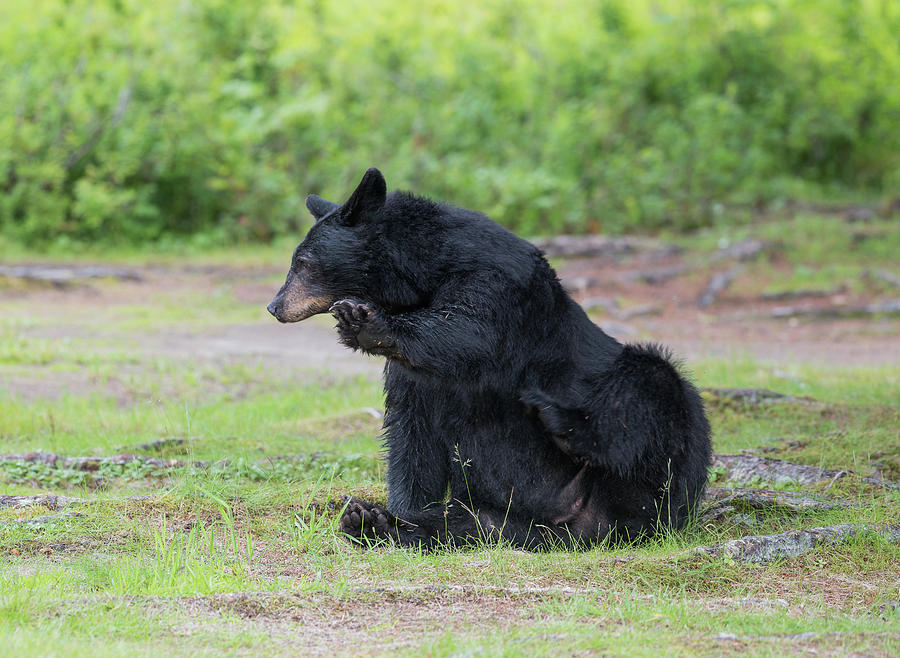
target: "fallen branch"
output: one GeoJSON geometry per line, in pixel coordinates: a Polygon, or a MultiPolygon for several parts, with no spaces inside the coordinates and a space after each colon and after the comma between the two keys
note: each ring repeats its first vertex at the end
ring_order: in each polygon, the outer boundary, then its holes
{"type": "MultiPolygon", "coordinates": [[[[759,480],[774,482],[790,481],[806,485],[831,480],[832,484],[836,479],[849,475],[853,471],[827,469],[813,466],[797,464],[781,460],[750,455],[714,455],[711,462],[712,468],[723,468],[727,471],[729,480],[739,483],[747,483],[759,480]]],[[[900,483],[873,477],[861,477],[860,480],[870,485],[893,489],[900,489],[900,483]]]]}
{"type": "Polygon", "coordinates": [[[811,398],[794,396],[760,388],[723,388],[707,387],[700,390],[715,397],[736,401],[751,406],[785,403],[811,403],[816,401],[811,398]]]}
{"type": "Polygon", "coordinates": [[[151,497],[147,495],[139,495],[116,499],[91,499],[49,495],[22,496],[8,495],[0,495],[0,507],[6,507],[14,509],[26,509],[36,507],[42,507],[50,510],[61,511],[61,513],[0,522],[0,527],[7,526],[23,526],[39,528],[55,522],[84,515],[80,512],[69,509],[70,507],[91,505],[104,503],[143,500],[147,500],[151,497]]]}
{"type": "Polygon", "coordinates": [[[46,515],[24,519],[17,519],[8,521],[0,522],[0,527],[18,526],[21,527],[42,528],[50,524],[73,518],[82,517],[82,513],[72,510],[68,510],[58,514],[46,515]]]}
{"type": "Polygon", "coordinates": [[[744,265],[738,265],[725,271],[714,274],[707,285],[703,293],[698,297],[697,306],[702,309],[706,308],[713,304],[720,294],[730,286],[737,277],[744,269],[744,265]]]}
{"type": "Polygon", "coordinates": [[[192,466],[200,468],[205,468],[211,464],[207,461],[196,461],[190,462],[174,459],[162,459],[127,453],[112,456],[96,457],[89,456],[65,457],[54,453],[42,452],[33,452],[29,453],[13,453],[0,456],[0,462],[15,462],[38,463],[57,468],[63,468],[81,471],[98,471],[103,464],[124,465],[134,462],[161,468],[192,466]]]}
{"type": "Polygon", "coordinates": [[[725,504],[736,505],[755,510],[778,509],[797,512],[808,511],[825,511],[853,507],[853,503],[822,497],[809,495],[797,492],[785,491],[778,491],[766,489],[730,488],[711,487],[707,489],[704,498],[711,506],[725,504]]]}
{"type": "Polygon", "coordinates": [[[596,277],[584,276],[580,276],[576,277],[565,277],[560,279],[563,286],[569,293],[582,294],[591,287],[603,283],[602,279],[596,277]]]}
{"type": "Polygon", "coordinates": [[[586,312],[589,312],[597,309],[601,309],[611,315],[615,316],[618,312],[618,302],[614,299],[602,297],[593,297],[584,300],[581,305],[586,312]]]}
{"type": "Polygon", "coordinates": [[[70,266],[30,265],[4,266],[0,265],[0,277],[12,278],[51,284],[58,287],[64,287],[82,280],[102,278],[110,278],[118,280],[141,281],[142,277],[132,269],[101,266],[70,266]]]}
{"type": "Polygon", "coordinates": [[[886,270],[870,270],[865,273],[870,278],[874,278],[890,284],[896,287],[900,287],[900,275],[895,274],[886,270]]]}
{"type": "Polygon", "coordinates": [[[39,506],[54,510],[59,510],[69,506],[86,504],[94,502],[88,499],[53,495],[18,496],[13,495],[0,495],[0,507],[10,507],[16,509],[21,509],[39,506]]]}
{"type": "Polygon", "coordinates": [[[900,298],[881,302],[864,305],[844,305],[827,307],[789,306],[772,309],[768,316],[775,318],[791,318],[800,317],[823,318],[848,318],[865,316],[888,315],[900,314],[900,298]]]}
{"type": "MultiPolygon", "coordinates": [[[[205,469],[229,466],[233,462],[227,458],[215,461],[205,460],[181,460],[173,458],[160,458],[126,453],[110,456],[82,456],[68,457],[46,452],[0,454],[0,463],[23,463],[42,464],[52,468],[91,472],[99,471],[104,465],[125,466],[133,463],[160,469],[188,468],[205,469]]],[[[336,453],[322,452],[288,455],[273,455],[244,464],[249,467],[264,468],[274,463],[312,464],[317,460],[341,457],[336,453]]],[[[350,456],[353,460],[358,456],[350,456]]]]}
{"type": "Polygon", "coordinates": [[[633,271],[622,274],[618,278],[628,281],[639,281],[653,285],[657,285],[676,277],[690,272],[697,268],[686,265],[674,265],[676,266],[653,268],[633,271]]]}
{"type": "MultiPolygon", "coordinates": [[[[736,260],[740,262],[750,260],[771,247],[770,243],[754,239],[748,239],[720,249],[706,258],[704,262],[695,264],[680,264],[666,267],[652,268],[629,272],[619,275],[619,280],[632,281],[639,281],[654,285],[662,283],[676,277],[728,260],[736,260]]],[[[704,295],[712,295],[712,299],[705,305],[708,306],[720,292],[729,286],[740,271],[739,266],[725,272],[714,275],[710,282],[704,295]]]]}
{"type": "Polygon", "coordinates": [[[767,302],[780,301],[788,301],[797,299],[830,297],[836,295],[846,292],[846,286],[839,286],[831,289],[807,289],[791,290],[778,292],[764,293],[760,295],[760,299],[767,302]]]}
{"type": "Polygon", "coordinates": [[[692,549],[689,553],[698,553],[718,558],[727,557],[746,563],[764,563],[776,560],[796,557],[805,554],[822,545],[839,545],[860,534],[871,533],[877,534],[891,543],[900,544],[900,528],[889,526],[875,526],[847,524],[791,531],[770,535],[748,536],[709,546],[692,549]]]}
{"type": "Polygon", "coordinates": [[[663,310],[661,306],[657,304],[651,304],[637,305],[620,311],[618,303],[613,299],[600,297],[588,298],[582,303],[582,307],[588,312],[598,308],[602,309],[607,313],[617,319],[625,321],[639,316],[660,314],[663,310]]]}
{"type": "Polygon", "coordinates": [[[681,250],[678,246],[661,243],[653,239],[634,237],[613,237],[594,235],[560,235],[552,237],[533,240],[533,244],[543,251],[546,257],[575,258],[617,257],[635,254],[639,252],[656,252],[661,256],[676,254],[681,250]]]}
{"type": "Polygon", "coordinates": [[[707,262],[711,264],[725,260],[730,260],[735,259],[739,261],[746,261],[751,259],[769,249],[772,245],[768,242],[752,238],[750,238],[719,249],[710,256],[707,262]]]}
{"type": "Polygon", "coordinates": [[[727,519],[736,524],[753,527],[760,523],[755,513],[763,512],[768,513],[823,511],[853,507],[852,503],[821,497],[815,497],[796,492],[785,492],[762,489],[720,488],[707,488],[704,498],[707,504],[697,520],[702,525],[727,519]]]}
{"type": "Polygon", "coordinates": [[[624,309],[616,315],[617,319],[627,321],[635,317],[651,315],[661,315],[664,309],[658,304],[642,304],[624,309]]]}
{"type": "Polygon", "coordinates": [[[157,452],[177,447],[182,448],[186,447],[190,440],[185,438],[171,437],[144,443],[137,444],[129,447],[125,447],[117,448],[123,450],[128,449],[142,451],[152,451],[157,452]]]}

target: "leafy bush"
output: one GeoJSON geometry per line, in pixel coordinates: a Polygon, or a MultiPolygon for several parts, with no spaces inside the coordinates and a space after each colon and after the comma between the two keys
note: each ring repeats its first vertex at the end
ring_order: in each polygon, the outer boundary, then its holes
{"type": "Polygon", "coordinates": [[[33,0],[27,3],[4,2],[0,33],[0,230],[14,239],[35,245],[73,240],[139,242],[199,235],[208,240],[266,241],[281,233],[301,231],[307,221],[301,202],[308,191],[341,199],[369,165],[384,168],[391,184],[479,208],[522,233],[694,226],[711,222],[721,202],[762,202],[790,195],[887,194],[900,186],[900,43],[900,6],[892,0],[737,0],[719,3],[691,0],[507,0],[497,3],[282,0],[236,3],[225,0],[33,0]]]}

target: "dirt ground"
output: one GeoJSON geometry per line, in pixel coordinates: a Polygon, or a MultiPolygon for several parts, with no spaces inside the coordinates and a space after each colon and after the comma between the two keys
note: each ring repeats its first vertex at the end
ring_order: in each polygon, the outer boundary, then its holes
{"type": "MultiPolygon", "coordinates": [[[[24,400],[96,391],[128,401],[134,390],[123,383],[130,370],[157,385],[154,358],[221,370],[226,365],[261,369],[263,375],[245,385],[291,385],[303,371],[316,370],[324,377],[361,376],[376,382],[381,378],[383,360],[357,355],[338,344],[328,315],[291,325],[280,325],[264,309],[285,276],[281,266],[128,266],[132,277],[77,280],[63,286],[0,277],[0,329],[14,346],[20,337],[24,360],[17,361],[15,350],[1,355],[0,388],[24,400]],[[97,353],[123,356],[109,361],[117,374],[96,377],[90,367],[34,368],[44,341],[74,352],[83,350],[88,363],[97,353]]],[[[835,318],[818,311],[859,307],[900,297],[900,291],[864,286],[784,300],[762,300],[759,282],[740,278],[703,309],[696,303],[713,276],[733,266],[729,263],[694,269],[657,283],[646,283],[633,275],[646,269],[682,268],[682,255],[636,254],[614,258],[571,259],[556,264],[560,279],[602,328],[622,342],[651,341],[668,345],[689,366],[705,358],[750,358],[772,364],[773,372],[799,363],[846,367],[900,363],[900,315],[891,313],[835,318]],[[771,317],[774,310],[788,306],[810,312],[782,318],[771,317]]],[[[353,592],[354,603],[326,594],[239,593],[198,597],[120,597],[113,602],[156,618],[171,636],[204,642],[206,637],[238,628],[267,637],[277,652],[328,655],[365,645],[364,653],[397,653],[450,634],[491,637],[512,628],[532,626],[543,620],[567,617],[558,609],[563,591],[519,593],[437,589],[428,584],[423,591],[378,590],[353,592]]],[[[752,598],[694,596],[696,610],[759,612],[772,606],[797,607],[796,616],[802,616],[802,598],[811,590],[832,605],[861,614],[874,604],[870,596],[858,604],[840,599],[842,591],[876,591],[865,578],[848,585],[829,570],[814,581],[794,567],[775,583],[762,582],[752,598]]],[[[744,637],[729,633],[714,634],[712,650],[708,645],[710,633],[698,631],[688,639],[704,653],[740,654],[747,650],[838,654],[830,633],[744,637]]],[[[294,552],[278,563],[260,546],[259,567],[299,580],[307,575],[294,552]]],[[[859,639],[870,655],[891,655],[880,648],[896,637],[859,639]]],[[[557,638],[525,635],[515,642],[557,642],[557,638]]],[[[66,556],[52,552],[31,557],[40,564],[66,556]]],[[[598,615],[597,629],[612,621],[598,615]]],[[[97,550],[88,544],[71,552],[97,550]]],[[[743,276],[752,279],[754,270],[748,267],[743,276]]]]}
{"type": "MultiPolygon", "coordinates": [[[[325,315],[294,325],[279,325],[264,309],[279,285],[283,271],[273,268],[141,266],[129,268],[140,280],[80,280],[64,287],[18,283],[13,286],[0,286],[0,307],[6,316],[22,320],[21,330],[26,337],[88,339],[94,345],[125,343],[145,354],[259,364],[268,369],[321,368],[339,374],[380,377],[382,364],[378,359],[360,357],[339,345],[333,333],[331,317],[325,315]],[[172,309],[170,322],[133,323],[122,329],[120,312],[162,297],[172,309]],[[236,318],[222,301],[214,308],[203,307],[207,298],[226,295],[241,312],[236,318]],[[184,322],[180,319],[179,304],[184,304],[184,322]],[[226,317],[216,318],[220,310],[226,317]]],[[[789,302],[762,301],[758,296],[725,290],[711,306],[701,310],[695,302],[709,280],[709,273],[693,273],[653,285],[630,279],[629,274],[644,266],[640,256],[626,260],[587,259],[566,261],[558,270],[561,279],[604,331],[624,342],[651,341],[665,344],[688,363],[706,357],[748,357],[765,361],[847,366],[900,363],[900,316],[892,315],[841,318],[813,317],[771,318],[772,310],[786,306],[819,309],[872,302],[871,297],[841,293],[789,302]]],[[[665,267],[674,261],[653,262],[654,267],[665,267]]]]}
{"type": "MultiPolygon", "coordinates": [[[[587,259],[567,261],[557,272],[577,301],[590,308],[591,300],[629,300],[612,311],[599,310],[591,312],[593,319],[608,333],[623,342],[645,340],[666,344],[687,362],[708,357],[750,357],[761,361],[805,363],[820,365],[863,366],[900,362],[900,319],[893,317],[771,317],[773,312],[789,308],[816,311],[863,305],[876,301],[872,295],[837,292],[821,296],[800,297],[790,301],[763,300],[757,293],[743,290],[739,280],[721,293],[709,307],[700,309],[697,301],[716,272],[728,271],[728,266],[676,276],[659,283],[650,284],[631,278],[634,272],[652,272],[683,266],[683,259],[676,255],[663,260],[639,256],[625,261],[587,259]]],[[[751,282],[750,288],[758,288],[760,282],[751,282]]],[[[752,270],[743,276],[753,278],[752,270]]]]}

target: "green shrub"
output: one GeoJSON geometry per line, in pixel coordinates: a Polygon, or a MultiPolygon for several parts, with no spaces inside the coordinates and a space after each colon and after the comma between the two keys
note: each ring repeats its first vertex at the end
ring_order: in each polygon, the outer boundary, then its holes
{"type": "Polygon", "coordinates": [[[303,199],[307,191],[341,199],[369,165],[383,168],[391,184],[478,208],[522,233],[691,227],[712,222],[722,202],[763,202],[794,194],[889,195],[900,183],[900,44],[900,6],[892,0],[735,0],[713,4],[702,0],[506,0],[494,3],[280,0],[240,3],[223,0],[33,0],[27,3],[0,0],[0,228],[6,236],[30,244],[75,241],[139,242],[198,235],[219,240],[265,241],[306,225],[303,199]]]}

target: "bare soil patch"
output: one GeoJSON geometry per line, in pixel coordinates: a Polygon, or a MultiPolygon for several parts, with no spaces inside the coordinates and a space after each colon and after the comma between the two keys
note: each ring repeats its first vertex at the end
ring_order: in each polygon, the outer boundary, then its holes
{"type": "Polygon", "coordinates": [[[689,269],[680,253],[660,257],[649,252],[616,259],[583,259],[564,262],[557,272],[579,303],[594,299],[618,300],[618,313],[599,313],[595,320],[610,334],[623,341],[648,340],[663,342],[689,361],[700,358],[745,355],[761,360],[805,362],[821,365],[862,366],[900,361],[900,319],[889,314],[872,317],[845,317],[827,316],[826,309],[871,306],[881,299],[873,292],[852,294],[841,291],[813,295],[802,301],[789,303],[811,310],[808,314],[789,318],[772,317],[773,311],[786,305],[784,301],[725,287],[701,308],[697,301],[705,296],[717,270],[689,269]],[[630,309],[651,307],[655,311],[620,320],[630,309]],[[647,272],[669,274],[652,278],[647,272]]]}
{"type": "MultiPolygon", "coordinates": [[[[146,265],[129,268],[135,277],[123,280],[104,279],[60,289],[46,286],[0,287],[0,307],[6,306],[6,315],[37,322],[20,330],[24,335],[40,338],[68,338],[90,341],[92,348],[126,349],[138,354],[242,363],[292,375],[297,370],[324,370],[341,375],[380,377],[382,362],[353,353],[338,344],[331,328],[331,319],[324,316],[293,325],[280,325],[263,310],[278,286],[281,270],[255,267],[174,267],[146,265]],[[253,322],[216,321],[214,314],[202,326],[178,325],[178,317],[163,325],[122,329],[115,324],[117,309],[138,305],[176,290],[194,303],[222,291],[225,285],[234,305],[260,309],[253,322]],[[110,324],[91,322],[95,318],[112,318],[110,324]]],[[[689,362],[698,358],[743,355],[771,361],[785,360],[838,365],[871,365],[900,361],[900,318],[888,315],[871,318],[814,316],[780,319],[769,316],[784,303],[725,289],[708,307],[701,309],[696,303],[708,284],[709,272],[686,268],[684,255],[676,250],[653,249],[638,252],[568,260],[559,267],[560,276],[578,302],[613,300],[605,307],[593,303],[591,312],[608,333],[623,341],[650,340],[665,343],[689,362]],[[668,269],[680,273],[648,284],[645,274],[650,266],[659,271],[668,269]]],[[[29,373],[11,374],[10,388],[27,397],[59,395],[62,390],[107,387],[110,382],[94,382],[81,373],[64,373],[56,384],[29,373]]],[[[874,295],[857,294],[850,300],[844,292],[813,297],[805,302],[811,309],[853,304],[875,304],[879,299],[874,295]]]]}

